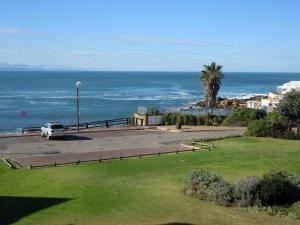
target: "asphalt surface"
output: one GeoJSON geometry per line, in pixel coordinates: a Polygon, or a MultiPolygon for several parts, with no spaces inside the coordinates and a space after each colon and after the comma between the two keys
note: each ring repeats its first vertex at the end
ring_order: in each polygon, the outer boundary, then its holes
{"type": "MultiPolygon", "coordinates": [[[[132,150],[134,152],[144,153],[157,149],[163,151],[170,151],[179,147],[181,142],[192,139],[216,137],[220,136],[235,135],[243,134],[244,129],[232,129],[228,128],[228,130],[216,131],[179,132],[178,133],[155,130],[129,130],[113,131],[97,132],[93,133],[71,134],[66,135],[65,140],[50,140],[37,136],[2,138],[0,140],[0,155],[6,158],[11,158],[16,161],[21,161],[27,158],[26,165],[30,165],[30,159],[54,158],[48,162],[46,159],[45,163],[53,163],[53,159],[57,161],[57,156],[64,156],[62,161],[70,161],[66,159],[71,156],[74,158],[76,154],[80,155],[84,158],[88,152],[89,156],[94,154],[97,159],[101,153],[111,152],[109,153],[112,155],[120,154],[115,152],[132,150]]],[[[40,166],[41,162],[35,162],[40,166]]]]}

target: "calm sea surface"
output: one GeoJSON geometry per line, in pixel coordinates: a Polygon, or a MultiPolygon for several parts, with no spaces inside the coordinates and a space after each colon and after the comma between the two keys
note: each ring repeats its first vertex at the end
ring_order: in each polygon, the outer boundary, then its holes
{"type": "MultiPolygon", "coordinates": [[[[11,132],[15,132],[17,128],[28,126],[39,126],[48,121],[59,121],[65,123],[75,123],[76,119],[75,84],[76,81],[81,81],[80,94],[80,104],[81,122],[110,119],[130,116],[140,106],[156,107],[163,110],[176,110],[180,108],[188,106],[203,98],[203,89],[199,79],[199,73],[187,72],[66,72],[28,72],[3,72],[0,72],[0,133],[11,132]],[[22,111],[26,112],[26,116],[21,116],[22,111]]],[[[277,86],[292,80],[300,80],[300,73],[226,73],[220,93],[220,96],[227,97],[245,97],[258,94],[265,94],[271,91],[275,91],[277,86]]]]}

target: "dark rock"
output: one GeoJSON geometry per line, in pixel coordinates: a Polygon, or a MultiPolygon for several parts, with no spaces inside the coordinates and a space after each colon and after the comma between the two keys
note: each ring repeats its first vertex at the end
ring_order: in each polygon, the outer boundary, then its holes
{"type": "MultiPolygon", "coordinates": [[[[242,108],[246,108],[247,104],[247,101],[260,101],[261,99],[265,99],[268,97],[266,96],[255,96],[245,99],[239,99],[237,98],[231,99],[220,97],[217,98],[216,107],[218,109],[233,109],[242,108]]],[[[199,101],[193,106],[204,108],[205,106],[205,101],[199,101]]]]}

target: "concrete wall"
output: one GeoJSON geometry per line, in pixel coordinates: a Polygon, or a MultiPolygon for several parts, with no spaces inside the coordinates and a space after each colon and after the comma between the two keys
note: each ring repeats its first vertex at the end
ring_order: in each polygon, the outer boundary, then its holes
{"type": "Polygon", "coordinates": [[[134,116],[135,124],[141,126],[145,126],[147,119],[146,115],[135,113],[134,112],[134,116]]]}
{"type": "Polygon", "coordinates": [[[143,126],[154,125],[161,125],[162,123],[162,117],[161,115],[155,116],[149,116],[144,114],[134,113],[134,118],[136,126],[137,125],[143,126]]]}

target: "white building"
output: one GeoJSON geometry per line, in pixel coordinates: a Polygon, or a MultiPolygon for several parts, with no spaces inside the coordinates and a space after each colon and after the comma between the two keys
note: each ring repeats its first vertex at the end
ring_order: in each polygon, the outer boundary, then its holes
{"type": "Polygon", "coordinates": [[[251,100],[253,101],[247,101],[247,108],[258,109],[259,105],[258,106],[258,102],[251,100]]]}
{"type": "Polygon", "coordinates": [[[284,84],[280,86],[277,86],[277,89],[278,93],[283,94],[285,94],[293,90],[298,91],[300,91],[300,81],[291,81],[289,82],[284,84]]]}
{"type": "Polygon", "coordinates": [[[247,108],[257,109],[261,109],[266,111],[268,112],[272,112],[277,106],[282,97],[282,95],[278,93],[270,92],[269,91],[268,97],[267,99],[263,99],[254,101],[247,101],[247,108]]]}
{"type": "Polygon", "coordinates": [[[289,82],[284,84],[280,86],[277,86],[277,92],[279,93],[269,92],[268,97],[267,99],[262,99],[259,101],[247,101],[247,108],[260,109],[262,109],[268,112],[272,112],[277,106],[280,100],[282,99],[283,95],[293,90],[298,91],[300,91],[300,81],[291,81],[289,82]]]}

